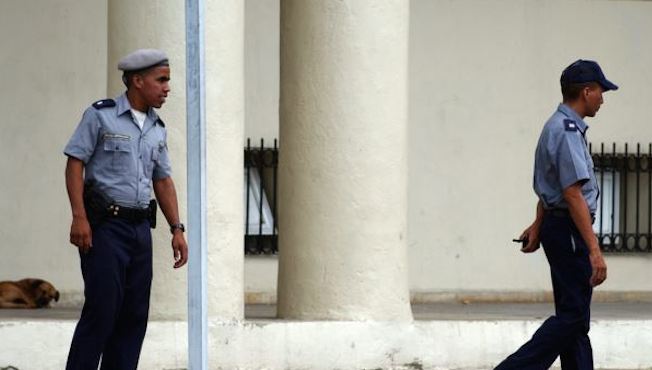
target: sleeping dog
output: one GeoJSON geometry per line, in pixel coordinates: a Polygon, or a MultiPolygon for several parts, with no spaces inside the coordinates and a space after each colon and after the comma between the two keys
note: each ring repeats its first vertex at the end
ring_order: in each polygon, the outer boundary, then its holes
{"type": "Polygon", "coordinates": [[[51,283],[41,279],[32,279],[28,278],[17,281],[4,281],[0,282],[0,308],[38,308],[49,307],[50,302],[54,300],[58,302],[60,294],[51,283]]]}

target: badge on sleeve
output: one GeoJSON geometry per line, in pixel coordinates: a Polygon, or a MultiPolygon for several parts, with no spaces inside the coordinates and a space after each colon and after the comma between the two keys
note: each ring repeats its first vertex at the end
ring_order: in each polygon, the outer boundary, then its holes
{"type": "Polygon", "coordinates": [[[564,121],[565,131],[577,131],[578,129],[577,125],[575,121],[570,119],[565,119],[564,121]]]}
{"type": "Polygon", "coordinates": [[[100,100],[93,103],[93,107],[97,109],[107,108],[109,107],[113,107],[117,104],[116,103],[113,99],[103,99],[105,100],[100,100]]]}

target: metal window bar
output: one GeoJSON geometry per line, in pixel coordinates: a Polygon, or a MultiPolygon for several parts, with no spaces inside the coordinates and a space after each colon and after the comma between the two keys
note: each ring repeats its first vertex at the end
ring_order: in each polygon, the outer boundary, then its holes
{"type": "Polygon", "coordinates": [[[244,192],[246,209],[245,216],[245,235],[244,252],[248,255],[273,255],[278,253],[277,189],[278,163],[278,143],[275,138],[273,147],[265,147],[265,142],[261,138],[259,147],[251,147],[251,140],[247,138],[247,145],[244,150],[245,188],[244,192]]]}
{"type": "Polygon", "coordinates": [[[624,144],[624,152],[618,153],[614,142],[610,153],[605,153],[605,144],[601,143],[599,153],[593,153],[593,146],[589,144],[589,150],[592,156],[601,192],[597,217],[597,222],[594,226],[594,230],[603,251],[611,253],[652,253],[652,143],[648,144],[647,153],[642,153],[640,142],[636,147],[636,151],[631,151],[628,144],[624,144]]]}

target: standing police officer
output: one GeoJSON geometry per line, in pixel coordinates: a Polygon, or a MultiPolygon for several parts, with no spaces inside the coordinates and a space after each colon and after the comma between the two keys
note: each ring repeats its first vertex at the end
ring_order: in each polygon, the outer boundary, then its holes
{"type": "Polygon", "coordinates": [[[541,241],[550,266],[556,313],[545,321],[528,342],[495,368],[500,370],[511,369],[548,369],[559,356],[562,369],[593,369],[592,349],[588,335],[592,289],[606,279],[607,268],[592,227],[598,203],[599,191],[593,169],[593,162],[587,147],[586,132],[588,127],[583,118],[595,116],[603,101],[602,92],[619,89],[616,85],[607,80],[597,62],[579,59],[564,70],[561,77],[561,86],[563,101],[544,126],[536,149],[534,175],[534,189],[539,198],[536,219],[521,235],[526,244],[522,249],[525,254],[538,250],[541,241]]]}
{"type": "Polygon", "coordinates": [[[183,234],[184,226],[179,221],[176,191],[171,176],[165,125],[153,109],[162,107],[169,92],[170,69],[167,56],[160,50],[142,49],[125,56],[117,66],[124,72],[123,79],[128,91],[115,99],[100,100],[87,109],[64,151],[67,156],[66,181],[73,217],[70,234],[70,242],[78,247],[85,288],[85,303],[72,340],[66,369],[97,369],[101,356],[102,369],[136,369],[147,325],[152,271],[152,242],[150,228],[155,226],[156,203],[150,199],[152,189],[170,226],[175,269],[187,263],[187,245],[183,234]]]}

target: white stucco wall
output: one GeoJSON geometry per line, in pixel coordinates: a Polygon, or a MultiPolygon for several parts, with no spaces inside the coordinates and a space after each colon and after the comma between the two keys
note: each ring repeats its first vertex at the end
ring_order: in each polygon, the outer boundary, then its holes
{"type": "MultiPolygon", "coordinates": [[[[429,292],[466,291],[541,291],[550,289],[547,265],[543,253],[525,257],[512,241],[533,218],[536,199],[531,189],[533,152],[541,127],[561,99],[558,81],[562,68],[579,58],[594,58],[600,62],[608,76],[623,87],[618,91],[605,94],[605,104],[595,119],[589,119],[591,142],[652,142],[652,127],[646,121],[645,108],[651,97],[646,88],[652,80],[652,50],[646,46],[646,36],[652,32],[652,3],[635,1],[455,1],[411,0],[409,168],[409,204],[408,229],[410,285],[417,297],[429,292]],[[589,10],[592,17],[577,17],[589,10]]],[[[260,86],[253,76],[276,76],[278,30],[270,20],[277,20],[278,3],[273,1],[247,0],[247,16],[261,17],[259,21],[247,20],[247,136],[275,136],[278,122],[249,119],[260,112],[260,93],[277,100],[276,77],[268,84],[260,86]]],[[[609,278],[600,290],[652,290],[646,271],[652,266],[652,255],[608,256],[609,278]]],[[[259,298],[273,296],[277,260],[257,257],[246,261],[245,288],[259,298]]]]}
{"type": "MultiPolygon", "coordinates": [[[[652,100],[647,88],[652,80],[652,51],[647,42],[652,30],[652,1],[457,1],[411,0],[409,168],[409,204],[408,227],[410,285],[414,292],[464,290],[549,290],[547,267],[542,253],[524,258],[511,241],[532,218],[535,198],[531,190],[532,155],[541,125],[559,101],[558,75],[567,64],[580,57],[595,58],[622,89],[605,94],[605,104],[591,124],[590,141],[652,142],[652,129],[645,109],[652,100]]],[[[65,292],[82,290],[77,253],[68,243],[70,214],[63,176],[65,159],[61,152],[84,107],[107,93],[107,0],[49,2],[26,0],[0,2],[0,78],[1,144],[0,215],[3,257],[0,261],[0,280],[37,276],[50,280],[65,292]]],[[[271,139],[278,136],[278,0],[246,0],[245,9],[246,137],[271,139]]],[[[652,256],[608,256],[609,279],[600,290],[652,290],[648,277],[652,256]]],[[[245,291],[266,292],[259,297],[273,297],[276,280],[276,258],[247,258],[245,265],[245,291]]]]}
{"type": "MultiPolygon", "coordinates": [[[[250,137],[252,146],[259,146],[261,137],[265,140],[266,146],[273,146],[273,140],[279,137],[280,59],[280,0],[245,0],[245,140],[250,137]]],[[[276,300],[276,291],[278,271],[278,259],[274,256],[249,256],[245,258],[244,285],[247,302],[271,302],[276,300]]]]}
{"type": "MultiPolygon", "coordinates": [[[[531,189],[533,152],[542,126],[561,100],[558,80],[563,68],[578,58],[594,59],[600,62],[607,76],[621,86],[620,91],[605,93],[605,103],[595,119],[589,119],[589,140],[593,142],[652,142],[652,128],[646,118],[646,107],[652,99],[648,87],[652,81],[652,53],[645,36],[652,33],[652,3],[633,1],[443,1],[413,0],[412,5],[410,160],[410,201],[409,220],[410,278],[412,291],[471,290],[550,290],[549,275],[544,253],[524,257],[511,239],[518,236],[534,217],[536,199],[531,189]]],[[[600,290],[652,290],[648,272],[652,264],[651,255],[606,257],[610,276],[600,290]]]]}
{"type": "Polygon", "coordinates": [[[280,66],[279,49],[280,6],[278,0],[245,0],[245,93],[246,105],[245,118],[246,122],[245,138],[252,138],[252,145],[260,145],[260,138],[264,139],[267,146],[272,146],[274,139],[278,138],[279,96],[279,70],[280,66]]]}
{"type": "Polygon", "coordinates": [[[78,1],[74,0],[48,1],[26,0],[22,1],[4,1],[0,3],[0,87],[0,110],[2,114],[0,138],[0,168],[2,172],[0,179],[0,225],[1,254],[0,263],[0,280],[13,280],[25,277],[40,277],[49,280],[64,291],[80,291],[82,287],[77,251],[68,242],[71,215],[64,182],[65,157],[62,152],[84,109],[95,99],[103,98],[106,94],[107,0],[78,1]]]}

